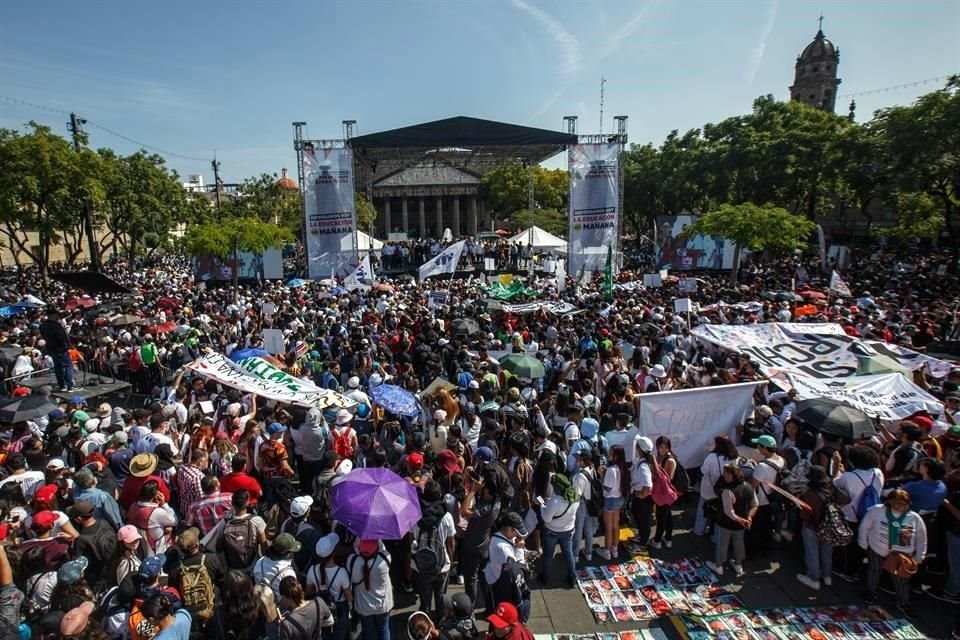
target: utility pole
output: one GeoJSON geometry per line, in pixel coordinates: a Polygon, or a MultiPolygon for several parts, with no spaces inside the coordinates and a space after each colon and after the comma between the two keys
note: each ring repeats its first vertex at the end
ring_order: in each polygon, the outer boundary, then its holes
{"type": "Polygon", "coordinates": [[[215,182],[215,197],[217,213],[219,218],[221,207],[221,190],[220,185],[219,170],[221,163],[216,158],[216,154],[214,154],[214,158],[211,163],[214,174],[215,182]]]}
{"type": "MultiPolygon", "coordinates": [[[[89,254],[90,270],[96,272],[100,270],[100,264],[99,255],[95,238],[93,212],[88,200],[85,196],[83,199],[84,213],[84,224],[89,254]]],[[[79,154],[81,147],[81,137],[86,134],[82,129],[82,125],[87,123],[86,119],[78,118],[75,113],[70,113],[70,121],[67,126],[72,135],[75,151],[79,154]]]]}

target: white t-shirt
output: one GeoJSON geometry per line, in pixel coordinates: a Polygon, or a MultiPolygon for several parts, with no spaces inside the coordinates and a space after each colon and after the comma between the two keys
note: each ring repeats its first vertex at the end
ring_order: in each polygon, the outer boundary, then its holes
{"type": "Polygon", "coordinates": [[[624,448],[625,458],[628,463],[632,463],[634,458],[634,438],[639,434],[639,430],[635,425],[625,430],[621,431],[616,430],[607,432],[606,435],[607,442],[609,447],[619,445],[624,448]]]}
{"type": "MultiPolygon", "coordinates": [[[[443,547],[443,564],[440,571],[442,573],[449,571],[451,564],[451,560],[448,553],[446,541],[454,537],[456,533],[455,524],[452,516],[449,512],[444,514],[438,526],[438,535],[443,547]]],[[[416,539],[419,533],[419,526],[415,525],[412,530],[413,540],[411,547],[411,555],[417,551],[416,539]]],[[[413,570],[417,572],[416,563],[411,563],[413,570]]]]}
{"type": "Polygon", "coordinates": [[[756,489],[756,493],[758,501],[758,505],[762,507],[770,504],[768,494],[774,491],[766,486],[762,481],[766,481],[775,484],[779,470],[783,468],[783,460],[777,456],[765,459],[757,464],[753,472],[753,478],[759,483],[756,489]]]}
{"type": "Polygon", "coordinates": [[[279,601],[280,595],[279,588],[281,580],[288,576],[297,576],[293,568],[291,558],[285,558],[274,560],[264,555],[255,563],[251,574],[255,585],[259,584],[263,581],[268,581],[275,596],[279,601]]]}
{"type": "Polygon", "coordinates": [[[620,476],[621,472],[620,468],[615,465],[607,468],[603,478],[604,498],[609,498],[613,499],[622,497],[621,484],[620,476]]]}
{"type": "Polygon", "coordinates": [[[37,486],[45,482],[45,476],[43,471],[25,471],[24,473],[12,475],[0,481],[0,488],[9,483],[20,483],[24,495],[28,500],[32,500],[37,486]]]}
{"type": "Polygon", "coordinates": [[[597,472],[591,467],[578,470],[572,477],[572,484],[575,490],[581,497],[581,501],[589,501],[592,497],[592,491],[591,480],[597,472]]]}
{"type": "Polygon", "coordinates": [[[319,594],[320,590],[321,582],[321,571],[324,575],[324,583],[333,603],[344,601],[343,594],[344,590],[350,588],[350,579],[346,568],[336,565],[329,567],[323,567],[318,564],[311,567],[307,573],[307,584],[313,586],[319,594]]]}
{"type": "Polygon", "coordinates": [[[631,491],[638,492],[648,487],[652,489],[653,483],[652,470],[649,464],[641,460],[636,460],[631,469],[631,491]]]}
{"type": "Polygon", "coordinates": [[[518,562],[522,563],[524,559],[524,553],[501,533],[497,532],[491,536],[488,555],[489,560],[484,570],[484,577],[489,585],[493,585],[499,578],[503,565],[511,558],[518,562]]]}
{"type": "Polygon", "coordinates": [[[49,608],[51,595],[58,582],[56,571],[49,571],[38,575],[28,577],[25,585],[24,596],[34,603],[38,607],[45,609],[49,608]]]}
{"type": "Polygon", "coordinates": [[[546,503],[541,510],[541,514],[546,528],[554,532],[563,533],[573,530],[578,507],[578,503],[570,503],[562,497],[558,495],[554,495],[546,503]]]}
{"type": "Polygon", "coordinates": [[[850,497],[850,502],[841,507],[845,518],[849,522],[858,522],[857,511],[861,497],[867,486],[872,484],[876,490],[878,495],[882,495],[884,480],[883,472],[876,468],[866,470],[856,470],[846,471],[833,481],[837,488],[844,490],[850,497]]]}
{"type": "Polygon", "coordinates": [[[700,496],[705,500],[709,500],[717,497],[713,487],[722,475],[722,468],[729,460],[724,456],[711,452],[702,463],[701,468],[702,478],[700,488],[700,496]]]}

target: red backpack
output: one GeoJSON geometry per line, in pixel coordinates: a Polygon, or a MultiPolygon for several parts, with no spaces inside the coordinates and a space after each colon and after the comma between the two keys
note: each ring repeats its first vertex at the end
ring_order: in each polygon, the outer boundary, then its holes
{"type": "Polygon", "coordinates": [[[343,459],[352,458],[353,454],[353,447],[351,442],[353,431],[351,427],[347,426],[341,433],[333,429],[333,450],[339,459],[343,459]]]}

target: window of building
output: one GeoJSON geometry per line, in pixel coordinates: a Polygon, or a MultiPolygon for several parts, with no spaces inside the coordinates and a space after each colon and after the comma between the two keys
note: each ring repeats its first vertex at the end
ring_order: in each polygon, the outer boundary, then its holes
{"type": "Polygon", "coordinates": [[[826,67],[826,71],[828,71],[828,72],[832,70],[832,65],[827,65],[826,67]]]}
{"type": "Polygon", "coordinates": [[[818,66],[814,66],[812,69],[813,72],[817,72],[819,69],[819,67],[818,66]]]}
{"type": "Polygon", "coordinates": [[[816,96],[814,95],[816,94],[810,94],[809,97],[810,100],[814,100],[816,96]]]}

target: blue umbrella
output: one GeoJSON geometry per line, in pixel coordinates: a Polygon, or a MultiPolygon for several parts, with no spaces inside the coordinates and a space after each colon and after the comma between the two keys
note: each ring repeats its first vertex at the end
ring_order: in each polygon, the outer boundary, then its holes
{"type": "Polygon", "coordinates": [[[303,279],[297,278],[289,281],[286,286],[289,288],[296,288],[301,287],[306,285],[310,281],[303,279]]]}
{"type": "Polygon", "coordinates": [[[349,292],[348,290],[340,287],[334,287],[329,290],[328,293],[335,296],[337,295],[348,294],[349,292]]]}
{"type": "Polygon", "coordinates": [[[371,392],[372,400],[379,406],[391,413],[404,416],[416,416],[420,411],[418,403],[414,395],[398,386],[385,384],[381,384],[373,388],[371,392]]]}
{"type": "Polygon", "coordinates": [[[17,308],[13,306],[5,306],[0,308],[0,317],[10,317],[22,311],[22,309],[17,308]]]}
{"type": "Polygon", "coordinates": [[[252,357],[273,357],[268,352],[262,349],[254,348],[247,348],[245,349],[235,349],[229,356],[231,360],[238,362],[241,360],[252,357]]]}

